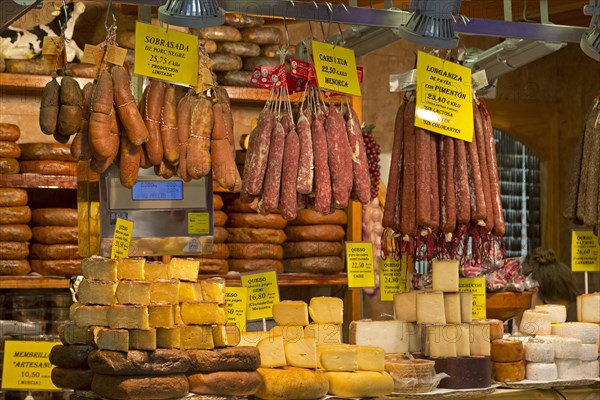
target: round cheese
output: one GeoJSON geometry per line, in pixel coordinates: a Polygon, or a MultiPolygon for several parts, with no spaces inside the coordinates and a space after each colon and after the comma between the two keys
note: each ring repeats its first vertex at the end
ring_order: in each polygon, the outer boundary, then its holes
{"type": "Polygon", "coordinates": [[[190,359],[186,352],[176,349],[158,349],[154,351],[131,350],[125,353],[124,352],[103,350],[95,350],[91,351],[88,357],[88,362],[91,369],[98,375],[130,376],[133,375],[167,375],[185,373],[190,368],[190,359]]]}
{"type": "Polygon", "coordinates": [[[198,373],[196,372],[206,373],[222,371],[252,371],[257,369],[260,365],[260,355],[259,351],[256,347],[246,346],[236,346],[236,347],[208,350],[188,350],[187,353],[190,359],[190,363],[189,372],[198,373]]]}
{"type": "Polygon", "coordinates": [[[189,384],[186,375],[182,374],[176,374],[164,376],[112,376],[95,373],[92,382],[92,390],[98,395],[105,398],[117,400],[140,399],[151,399],[158,400],[178,398],[185,396],[189,391],[189,384]]]}
{"type": "Polygon", "coordinates": [[[504,330],[504,326],[503,321],[496,319],[475,319],[471,321],[474,324],[485,324],[489,325],[489,340],[491,341],[503,338],[504,330]]]}
{"type": "Polygon", "coordinates": [[[554,360],[554,347],[552,342],[536,339],[527,341],[524,344],[524,359],[527,361],[537,363],[552,363],[554,360]]]}
{"type": "Polygon", "coordinates": [[[260,374],[263,380],[262,384],[253,396],[263,399],[275,400],[298,399],[314,399],[323,397],[328,393],[329,387],[329,380],[323,371],[292,367],[285,367],[280,369],[270,368],[260,368],[257,370],[260,374]]]}
{"type": "Polygon", "coordinates": [[[510,340],[498,339],[491,342],[491,357],[492,361],[497,362],[517,362],[523,360],[524,353],[524,349],[523,342],[516,340],[510,340]]]}
{"type": "Polygon", "coordinates": [[[600,374],[600,368],[599,361],[597,360],[594,360],[590,361],[582,361],[581,363],[581,367],[582,377],[588,379],[595,379],[599,378],[600,374]]]}
{"type": "Polygon", "coordinates": [[[582,345],[580,339],[570,338],[558,337],[553,339],[553,343],[555,356],[555,359],[575,359],[580,360],[582,356],[582,345]]]}
{"type": "Polygon", "coordinates": [[[483,357],[473,356],[471,357],[443,358],[431,358],[435,363],[435,373],[445,373],[450,376],[441,381],[437,388],[460,389],[488,388],[491,384],[492,370],[490,357],[483,357]]]}
{"type": "Polygon", "coordinates": [[[526,310],[523,314],[520,325],[519,330],[522,334],[529,335],[546,335],[551,334],[551,318],[550,313],[545,311],[533,310],[526,310]]]}
{"type": "Polygon", "coordinates": [[[94,349],[92,346],[84,345],[55,345],[52,349],[49,355],[49,361],[54,365],[66,368],[88,368],[88,354],[94,349]]]}
{"type": "Polygon", "coordinates": [[[558,379],[569,379],[574,380],[583,378],[582,365],[581,360],[577,359],[556,359],[555,362],[557,366],[558,374],[558,379]]]}
{"type": "Polygon", "coordinates": [[[590,361],[597,360],[599,355],[598,352],[598,346],[595,344],[582,344],[582,353],[581,360],[584,361],[590,361]]]}
{"type": "Polygon", "coordinates": [[[54,367],[51,372],[51,379],[53,384],[59,388],[79,390],[90,390],[92,383],[92,378],[94,374],[89,368],[72,368],[54,367]]]}
{"type": "Polygon", "coordinates": [[[386,372],[364,371],[358,371],[354,372],[325,372],[329,381],[329,389],[328,394],[335,396],[349,398],[377,397],[390,395],[394,389],[394,379],[386,372]]]}
{"type": "Polygon", "coordinates": [[[577,322],[570,322],[568,323],[553,324],[551,328],[552,334],[564,337],[567,337],[579,339],[584,344],[595,344],[598,342],[598,338],[600,327],[599,325],[593,323],[577,322]]]}
{"type": "Polygon", "coordinates": [[[196,394],[207,395],[242,396],[248,396],[254,394],[262,383],[261,375],[255,371],[219,371],[210,373],[196,373],[187,375],[190,387],[189,391],[196,394]]]}
{"type": "Polygon", "coordinates": [[[520,362],[506,363],[492,362],[492,372],[494,380],[501,382],[516,382],[525,379],[525,363],[522,361],[518,361],[520,362]]]}
{"type": "Polygon", "coordinates": [[[555,363],[541,363],[531,362],[526,364],[526,379],[530,380],[539,381],[546,381],[555,380],[558,376],[557,367],[555,363]]]}
{"type": "Polygon", "coordinates": [[[566,308],[564,305],[544,304],[542,305],[536,305],[534,310],[544,311],[550,313],[552,323],[562,323],[566,321],[567,315],[566,308]]]}

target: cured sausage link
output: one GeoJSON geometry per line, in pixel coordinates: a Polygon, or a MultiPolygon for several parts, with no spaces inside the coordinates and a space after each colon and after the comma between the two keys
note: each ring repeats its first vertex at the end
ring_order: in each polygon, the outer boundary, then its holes
{"type": "Polygon", "coordinates": [[[300,147],[301,147],[299,137],[296,130],[292,124],[285,138],[284,155],[283,157],[284,161],[281,180],[280,207],[283,218],[287,220],[292,220],[296,218],[298,206],[298,196],[301,195],[296,190],[299,171],[300,147]]]}
{"type": "Polygon", "coordinates": [[[437,166],[438,160],[438,145],[439,135],[431,132],[427,132],[430,138],[430,184],[431,189],[430,194],[431,214],[429,226],[433,231],[437,231],[440,226],[440,210],[439,173],[437,166]]]}
{"type": "Polygon", "coordinates": [[[245,186],[245,192],[256,197],[260,194],[263,184],[268,162],[268,156],[272,131],[275,125],[275,117],[271,111],[266,109],[261,112],[257,126],[251,134],[244,170],[246,176],[244,180],[245,186]]]}
{"type": "Polygon", "coordinates": [[[325,130],[325,116],[322,110],[318,110],[314,117],[311,129],[313,146],[315,178],[315,192],[314,207],[315,211],[325,214],[331,213],[331,200],[332,192],[330,171],[328,162],[327,141],[325,130]]]}
{"type": "Polygon", "coordinates": [[[418,227],[428,228],[430,224],[431,212],[431,186],[430,179],[431,155],[430,136],[422,129],[416,128],[415,138],[416,142],[416,163],[415,168],[416,190],[416,223],[418,227]]]}
{"type": "Polygon", "coordinates": [[[384,228],[395,229],[399,228],[399,223],[395,223],[400,221],[399,193],[401,193],[402,180],[403,149],[403,124],[405,108],[405,102],[402,101],[397,112],[395,122],[394,135],[387,189],[382,225],[384,228]]]}
{"type": "Polygon", "coordinates": [[[352,152],[350,148],[346,131],[344,118],[335,105],[330,104],[328,115],[326,119],[327,142],[328,158],[331,177],[333,196],[333,204],[335,208],[344,208],[348,206],[349,198],[352,187],[352,152]]]}
{"type": "Polygon", "coordinates": [[[474,103],[474,117],[475,137],[479,159],[483,192],[486,208],[485,224],[487,232],[491,232],[494,226],[494,222],[492,202],[491,185],[489,175],[486,151],[485,148],[485,137],[482,117],[477,104],[474,103]]]}
{"type": "Polygon", "coordinates": [[[301,114],[298,120],[297,129],[297,134],[299,141],[299,161],[297,175],[297,192],[303,194],[310,194],[313,188],[314,174],[314,160],[310,121],[308,117],[303,114],[301,114]]]}
{"type": "Polygon", "coordinates": [[[416,161],[415,132],[414,122],[415,116],[415,104],[414,97],[412,97],[406,105],[403,121],[403,135],[404,139],[403,154],[402,184],[400,233],[413,237],[416,233],[416,229],[415,204],[416,200],[415,189],[415,171],[416,167],[415,162],[416,161]]]}
{"type": "Polygon", "coordinates": [[[371,183],[365,147],[359,120],[355,110],[351,108],[347,111],[346,118],[346,128],[352,156],[353,182],[353,192],[359,202],[363,204],[369,203],[370,199],[370,189],[371,183]]]}
{"type": "Polygon", "coordinates": [[[461,140],[454,140],[454,153],[455,158],[454,171],[456,207],[457,213],[457,224],[468,224],[471,219],[471,195],[469,187],[469,180],[466,155],[465,142],[461,140]]]}
{"type": "MultiPolygon", "coordinates": [[[[262,197],[258,205],[258,212],[266,214],[276,209],[279,203],[279,199],[281,186],[281,179],[286,132],[282,123],[277,122],[274,128],[271,136],[268,160],[268,164],[264,181],[262,197]]],[[[289,129],[291,123],[287,123],[289,129]]]]}
{"type": "Polygon", "coordinates": [[[465,146],[467,158],[467,165],[469,176],[469,183],[471,206],[471,221],[475,223],[485,220],[487,214],[481,171],[481,167],[479,161],[478,151],[476,139],[476,135],[474,134],[471,142],[466,142],[465,146]]]}
{"type": "Polygon", "coordinates": [[[454,139],[445,135],[440,141],[440,147],[439,151],[440,157],[440,174],[441,178],[440,183],[441,207],[440,211],[441,219],[440,229],[446,234],[450,234],[456,230],[456,204],[455,191],[454,170],[455,166],[454,153],[454,139]]]}

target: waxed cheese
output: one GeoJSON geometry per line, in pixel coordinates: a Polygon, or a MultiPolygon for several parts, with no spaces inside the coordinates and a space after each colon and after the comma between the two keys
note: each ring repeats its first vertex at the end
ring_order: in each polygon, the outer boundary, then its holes
{"type": "Polygon", "coordinates": [[[287,301],[282,301],[273,305],[273,318],[278,325],[300,325],[305,326],[309,324],[308,315],[308,307],[306,303],[302,301],[295,301],[285,300],[287,301]]]}
{"type": "Polygon", "coordinates": [[[149,321],[148,306],[122,305],[114,305],[109,307],[108,306],[107,318],[109,327],[113,329],[139,329],[146,330],[150,328],[149,321]]]}
{"type": "Polygon", "coordinates": [[[157,348],[172,348],[177,349],[181,348],[181,327],[178,326],[173,328],[156,328],[156,340],[157,348]]]}
{"type": "Polygon", "coordinates": [[[304,336],[304,327],[300,325],[285,325],[283,326],[279,325],[275,325],[269,332],[274,336],[282,336],[285,342],[292,340],[293,341],[298,339],[304,336]]]}
{"type": "Polygon", "coordinates": [[[165,280],[169,280],[168,264],[161,262],[152,262],[148,261],[145,265],[144,271],[145,279],[146,281],[165,280]]]}
{"type": "Polygon", "coordinates": [[[320,324],[312,323],[304,327],[304,336],[309,337],[314,337],[318,345],[319,344],[337,344],[342,342],[342,325],[330,324],[320,324]]]}
{"type": "Polygon", "coordinates": [[[93,331],[94,342],[97,348],[101,350],[108,350],[126,352],[129,350],[129,332],[124,329],[110,329],[95,327],[93,331]]]}
{"type": "Polygon", "coordinates": [[[461,313],[460,294],[458,293],[444,293],[444,305],[446,324],[460,324],[462,321],[461,313]]]}
{"type": "Polygon", "coordinates": [[[144,270],[146,261],[145,258],[122,258],[124,259],[119,259],[117,267],[117,278],[120,280],[144,280],[145,278],[144,270]]]}
{"type": "Polygon", "coordinates": [[[108,313],[109,309],[114,306],[89,306],[81,305],[73,310],[73,315],[72,319],[76,325],[81,327],[86,326],[109,326],[108,317],[108,313]]]}
{"type": "Polygon", "coordinates": [[[130,305],[150,305],[151,286],[151,282],[141,281],[135,281],[121,280],[117,286],[115,295],[119,304],[130,305]]]}
{"type": "Polygon", "coordinates": [[[407,322],[394,320],[388,321],[359,320],[357,321],[351,321],[349,329],[350,343],[365,346],[373,346],[382,348],[387,353],[406,353],[408,350],[407,322]]]}
{"type": "Polygon", "coordinates": [[[174,318],[173,305],[156,305],[148,307],[149,319],[149,326],[157,328],[171,328],[175,325],[174,318]]]}
{"type": "Polygon", "coordinates": [[[398,293],[394,295],[394,305],[395,319],[408,322],[417,322],[417,310],[416,301],[417,291],[412,290],[410,291],[398,293]]]}
{"type": "Polygon", "coordinates": [[[417,306],[417,322],[420,324],[446,324],[444,300],[444,293],[436,291],[423,291],[418,293],[416,298],[417,306]]]}
{"type": "Polygon", "coordinates": [[[108,306],[115,303],[115,296],[116,284],[113,282],[99,281],[95,280],[83,279],[79,284],[77,291],[77,300],[83,305],[104,305],[108,306]]]}
{"type": "Polygon", "coordinates": [[[150,305],[169,304],[173,305],[179,303],[179,286],[180,282],[177,280],[160,280],[156,281],[152,281],[151,284],[150,305]]]}
{"type": "Polygon", "coordinates": [[[157,346],[157,331],[153,327],[148,330],[139,330],[137,329],[129,330],[129,348],[133,350],[141,350],[152,351],[156,350],[157,346]]]}
{"type": "Polygon", "coordinates": [[[186,302],[204,301],[202,293],[201,284],[200,282],[180,282],[179,289],[179,300],[181,303],[186,302]]]}
{"type": "Polygon", "coordinates": [[[335,297],[312,297],[308,309],[310,317],[313,322],[323,324],[343,324],[343,303],[342,299],[335,297]]]}
{"type": "Polygon", "coordinates": [[[225,304],[226,292],[225,294],[226,287],[225,280],[222,278],[216,277],[218,278],[212,278],[200,281],[203,299],[205,301],[215,302],[221,305],[225,304]]]}
{"type": "Polygon", "coordinates": [[[212,327],[209,325],[191,325],[189,326],[184,326],[180,327],[181,347],[182,350],[197,349],[214,349],[214,344],[212,332],[212,327]]]}
{"type": "Polygon", "coordinates": [[[221,306],[215,302],[204,301],[202,302],[190,302],[181,304],[181,315],[182,319],[185,324],[203,325],[220,324],[224,324],[226,320],[224,307],[221,306]]]}
{"type": "Polygon", "coordinates": [[[117,267],[118,261],[114,259],[105,258],[97,256],[93,256],[82,260],[81,266],[83,275],[86,279],[110,282],[116,282],[117,278],[117,267]]]}
{"type": "Polygon", "coordinates": [[[455,260],[434,260],[432,264],[432,288],[434,291],[449,292],[459,292],[459,261],[455,260]]]}
{"type": "Polygon", "coordinates": [[[286,366],[287,364],[285,352],[284,341],[281,336],[270,336],[261,340],[257,345],[257,349],[259,350],[261,362],[260,366],[263,368],[274,368],[286,366]]]}
{"type": "Polygon", "coordinates": [[[300,337],[295,340],[289,341],[284,343],[285,356],[287,364],[291,366],[305,368],[317,368],[317,347],[315,337],[300,337]]]}
{"type": "Polygon", "coordinates": [[[322,368],[328,371],[347,371],[349,372],[358,370],[358,357],[356,348],[351,346],[347,347],[331,348],[320,352],[319,361],[322,368]]]}
{"type": "Polygon", "coordinates": [[[198,280],[199,266],[199,261],[191,259],[185,259],[176,257],[172,257],[168,265],[168,273],[169,279],[178,279],[182,281],[195,282],[198,280]]]}

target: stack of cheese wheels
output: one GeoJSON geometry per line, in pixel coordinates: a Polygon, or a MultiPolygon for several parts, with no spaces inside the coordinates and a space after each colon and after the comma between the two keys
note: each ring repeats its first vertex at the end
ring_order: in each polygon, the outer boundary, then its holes
{"type": "Polygon", "coordinates": [[[229,255],[229,251],[226,242],[228,233],[224,226],[227,218],[226,214],[222,211],[223,207],[223,198],[219,195],[213,194],[214,222],[213,245],[213,252],[204,256],[193,258],[199,262],[199,274],[218,274],[223,275],[228,273],[229,269],[229,265],[227,259],[229,255]]]}
{"type": "MultiPolygon", "coordinates": [[[[585,294],[578,296],[577,301],[577,320],[580,322],[586,322],[596,324],[600,324],[600,292],[595,292],[597,293],[585,294]]],[[[593,363],[586,364],[584,360],[582,367],[584,375],[589,376],[593,376],[596,368],[593,363]]],[[[597,351],[598,355],[600,355],[600,331],[599,333],[597,351]]],[[[597,360],[600,364],[600,359],[597,360]]]]}
{"type": "Polygon", "coordinates": [[[401,352],[420,353],[434,361],[436,372],[446,372],[451,377],[441,380],[439,387],[455,389],[490,387],[492,377],[491,360],[491,341],[503,338],[503,322],[498,320],[473,320],[472,292],[459,292],[459,262],[454,260],[435,260],[432,266],[432,290],[402,292],[394,296],[395,321],[406,324],[403,331],[407,337],[408,349],[401,352]],[[464,368],[474,373],[458,374],[464,368]],[[462,377],[469,376],[468,380],[462,377]]]}
{"type": "Polygon", "coordinates": [[[569,348],[571,352],[567,353],[566,350],[562,354],[569,357],[562,357],[555,354],[556,357],[568,360],[574,360],[578,355],[575,347],[580,348],[579,354],[580,366],[575,365],[575,361],[568,361],[557,360],[559,378],[564,378],[575,379],[569,377],[576,376],[578,368],[580,368],[581,378],[599,378],[598,345],[598,337],[600,333],[600,325],[589,322],[570,322],[566,323],[552,324],[552,334],[561,337],[556,339],[555,344],[564,343],[563,346],[569,348]],[[580,346],[577,342],[581,342],[580,346]]]}
{"type": "Polygon", "coordinates": [[[347,216],[345,210],[336,210],[331,214],[325,216],[311,209],[298,210],[296,219],[288,222],[288,226],[285,231],[287,239],[284,245],[284,272],[298,273],[334,274],[342,272],[344,268],[344,262],[341,256],[343,251],[342,242],[346,235],[344,227],[347,223],[347,216]]]}
{"type": "Polygon", "coordinates": [[[0,275],[26,275],[31,271],[30,264],[27,259],[29,255],[29,246],[28,241],[32,238],[32,233],[28,224],[31,218],[31,209],[27,206],[28,200],[28,194],[24,189],[10,188],[0,188],[0,275]]]}
{"type": "Polygon", "coordinates": [[[263,215],[256,213],[256,203],[242,203],[238,198],[226,204],[228,237],[227,242],[229,254],[229,267],[231,271],[244,272],[263,270],[275,270],[283,273],[283,265],[281,261],[283,257],[282,243],[287,239],[283,230],[288,223],[280,214],[274,213],[263,215]]]}
{"type": "Polygon", "coordinates": [[[90,390],[92,385],[93,373],[88,364],[88,357],[90,353],[95,348],[91,345],[83,344],[69,345],[61,344],[53,347],[49,355],[49,361],[56,367],[52,369],[51,378],[53,382],[57,387],[76,390],[90,390]]]}
{"type": "Polygon", "coordinates": [[[68,277],[81,274],[81,261],[78,251],[78,210],[73,208],[40,208],[32,211],[31,225],[33,234],[30,255],[30,260],[32,271],[45,276],[59,276],[68,277]]]}
{"type": "Polygon", "coordinates": [[[19,173],[20,169],[18,160],[21,154],[20,146],[16,143],[20,137],[20,130],[17,125],[5,123],[0,123],[0,174],[15,174],[19,173]]]}
{"type": "Polygon", "coordinates": [[[524,358],[526,362],[526,379],[536,381],[551,381],[558,378],[558,372],[556,364],[554,362],[554,347],[552,342],[546,339],[532,338],[526,338],[524,342],[524,358]]]}
{"type": "Polygon", "coordinates": [[[510,339],[496,339],[491,342],[491,354],[493,377],[497,382],[516,382],[525,379],[524,345],[522,341],[508,338],[510,339]]]}
{"type": "Polygon", "coordinates": [[[20,167],[21,173],[33,173],[42,175],[65,176],[77,176],[77,161],[71,154],[70,149],[70,145],[57,143],[27,143],[25,144],[20,144],[21,150],[21,160],[20,167]]]}

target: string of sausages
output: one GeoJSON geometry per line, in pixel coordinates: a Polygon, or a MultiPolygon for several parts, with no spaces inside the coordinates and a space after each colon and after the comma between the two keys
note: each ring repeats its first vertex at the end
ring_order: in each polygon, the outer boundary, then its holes
{"type": "Polygon", "coordinates": [[[480,263],[502,242],[499,238],[506,233],[501,200],[499,178],[491,119],[483,101],[473,101],[474,131],[472,143],[437,134],[415,126],[415,94],[406,94],[396,115],[391,163],[383,217],[382,252],[384,257],[393,256],[397,258],[407,255],[416,261],[430,261],[434,258],[464,258],[470,249],[474,261],[480,263]]]}
{"type": "Polygon", "coordinates": [[[569,178],[569,187],[565,209],[563,213],[564,217],[578,225],[584,225],[593,229],[594,233],[598,236],[600,228],[600,93],[594,100],[585,120],[582,134],[579,137],[577,148],[569,178]]]}
{"type": "Polygon", "coordinates": [[[351,198],[366,204],[370,199],[370,180],[365,148],[358,116],[345,97],[338,106],[333,103],[326,104],[323,96],[317,88],[307,88],[300,108],[293,113],[287,90],[272,93],[272,97],[260,114],[257,125],[250,136],[244,171],[241,200],[245,202],[258,201],[257,212],[268,213],[279,208],[284,218],[290,221],[296,217],[297,210],[308,207],[322,214],[330,214],[336,209],[342,209],[348,206],[351,198]]]}

